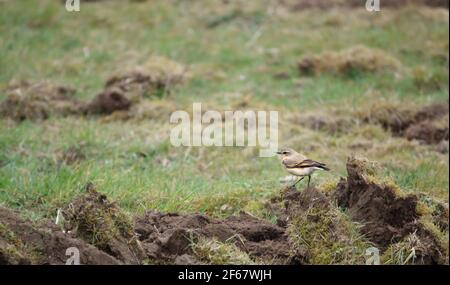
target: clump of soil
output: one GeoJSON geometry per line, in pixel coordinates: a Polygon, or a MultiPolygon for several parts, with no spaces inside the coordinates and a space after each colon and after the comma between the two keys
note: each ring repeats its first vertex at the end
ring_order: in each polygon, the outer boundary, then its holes
{"type": "Polygon", "coordinates": [[[10,86],[5,90],[6,98],[0,105],[0,117],[8,117],[16,121],[33,120],[46,120],[52,115],[66,116],[71,115],[110,115],[118,113],[118,117],[122,119],[136,118],[152,118],[169,114],[176,108],[172,106],[142,102],[142,98],[154,96],[161,97],[186,79],[186,68],[182,65],[162,57],[151,57],[148,62],[129,71],[112,77],[105,83],[105,89],[88,102],[83,102],[74,98],[75,90],[65,86],[56,85],[46,81],[34,83],[24,82],[10,86]],[[138,106],[142,104],[146,106],[138,106]]]}
{"type": "Polygon", "coordinates": [[[364,255],[365,249],[370,247],[370,243],[365,240],[357,230],[357,225],[352,222],[333,205],[328,197],[319,190],[313,187],[298,191],[293,187],[284,189],[281,197],[272,200],[268,207],[271,212],[277,217],[277,224],[286,228],[291,242],[298,248],[303,248],[306,253],[307,264],[363,264],[365,260],[364,255]]]}
{"type": "Polygon", "coordinates": [[[360,160],[354,159],[350,159],[347,164],[348,178],[342,178],[333,194],[333,198],[337,201],[338,206],[343,208],[348,209],[350,216],[357,221],[365,224],[361,231],[372,241],[379,246],[385,247],[391,243],[401,239],[415,227],[416,221],[419,215],[416,211],[418,198],[412,195],[403,197],[399,197],[394,189],[389,186],[383,186],[367,180],[364,176],[366,172],[363,164],[360,160]]]}
{"type": "Polygon", "coordinates": [[[295,187],[288,187],[283,189],[280,196],[273,198],[267,206],[272,213],[277,217],[277,224],[282,227],[286,227],[292,218],[303,214],[311,207],[317,206],[321,209],[325,210],[329,210],[330,206],[330,202],[326,196],[315,188],[308,188],[302,191],[298,191],[295,187]]]}
{"type": "Polygon", "coordinates": [[[317,75],[327,73],[346,76],[353,76],[359,73],[373,73],[389,71],[392,72],[398,72],[402,70],[402,65],[396,58],[381,50],[368,48],[364,46],[356,46],[337,52],[329,51],[316,55],[312,55],[306,56],[298,62],[298,68],[301,74],[306,75],[317,75]]]}
{"type": "Polygon", "coordinates": [[[101,115],[108,115],[113,113],[117,111],[122,111],[127,110],[131,107],[132,103],[124,94],[123,92],[115,88],[111,88],[113,89],[108,89],[96,95],[94,99],[83,108],[83,112],[90,115],[94,114],[101,115]]]}
{"type": "Polygon", "coordinates": [[[139,264],[142,260],[144,256],[141,246],[134,232],[134,226],[131,220],[117,207],[115,203],[109,202],[106,196],[96,191],[91,183],[86,186],[86,192],[72,202],[62,211],[65,222],[64,227],[66,231],[70,231],[74,236],[78,237],[104,251],[110,255],[127,264],[139,264]]]}
{"type": "Polygon", "coordinates": [[[25,81],[18,84],[15,84],[5,89],[6,99],[0,103],[0,117],[7,117],[16,121],[31,120],[44,120],[55,114],[60,115],[78,114],[82,104],[73,97],[76,91],[72,88],[60,85],[56,85],[46,81],[32,83],[25,81]]]}
{"type": "Polygon", "coordinates": [[[432,239],[433,235],[430,233],[419,232],[419,233],[414,232],[405,237],[402,241],[390,245],[381,257],[383,264],[391,264],[402,265],[406,264],[411,265],[418,264],[422,265],[429,264],[436,264],[437,262],[434,258],[443,255],[435,245],[437,240],[432,239]]]}
{"type": "Polygon", "coordinates": [[[73,247],[78,248],[80,255],[80,264],[120,264],[120,262],[113,257],[89,244],[81,240],[73,238],[71,236],[64,233],[57,227],[48,223],[49,224],[36,225],[29,221],[21,218],[15,211],[0,207],[0,264],[65,264],[67,260],[70,256],[66,255],[66,249],[73,247]]]}
{"type": "Polygon", "coordinates": [[[357,123],[355,119],[334,114],[327,115],[323,114],[297,114],[288,119],[293,123],[301,125],[312,130],[323,131],[333,135],[339,134],[346,133],[354,127],[357,123]]]}
{"type": "Polygon", "coordinates": [[[341,179],[332,195],[338,206],[347,210],[352,219],[362,224],[361,232],[372,242],[378,246],[384,251],[393,244],[404,242],[405,237],[412,234],[416,234],[422,245],[426,245],[426,249],[423,249],[420,263],[432,264],[435,263],[443,263],[443,257],[448,254],[445,247],[440,240],[440,234],[435,225],[430,222],[418,211],[419,200],[416,195],[406,195],[401,193],[391,185],[382,185],[370,180],[370,175],[366,172],[364,162],[355,158],[350,158],[347,164],[348,177],[341,179]]]}
{"type": "Polygon", "coordinates": [[[132,104],[130,100],[120,90],[112,88],[106,90],[95,96],[91,102],[82,102],[74,98],[75,90],[67,87],[53,84],[45,81],[35,83],[23,82],[17,85],[14,85],[6,89],[7,98],[0,104],[0,116],[11,118],[16,121],[33,120],[43,120],[47,119],[52,115],[66,116],[71,115],[107,115],[117,111],[128,110],[132,104]]]}
{"type": "MultiPolygon", "coordinates": [[[[191,245],[194,257],[201,262],[197,264],[222,265],[238,264],[241,265],[252,265],[257,264],[248,255],[232,243],[228,242],[224,243],[219,241],[215,238],[210,239],[206,238],[201,238],[191,245]]],[[[178,257],[176,262],[182,263],[186,263],[178,257]]],[[[193,259],[191,257],[191,261],[187,264],[192,264],[193,259]]],[[[184,259],[189,255],[184,255],[183,258],[184,259]]]]}
{"type": "Polygon", "coordinates": [[[379,124],[385,129],[390,131],[397,136],[401,136],[411,140],[415,139],[427,144],[437,144],[443,141],[449,141],[449,127],[448,123],[449,107],[448,102],[429,105],[420,109],[411,108],[389,104],[381,104],[371,107],[369,111],[359,115],[364,122],[372,124],[379,124]]]}
{"type": "Polygon", "coordinates": [[[128,71],[123,72],[113,76],[107,80],[105,87],[106,90],[113,88],[116,88],[125,94],[130,100],[135,101],[139,100],[144,97],[148,97],[155,96],[160,97],[169,92],[175,86],[183,82],[186,77],[186,68],[180,64],[164,57],[153,56],[145,63],[141,66],[136,67],[128,71]]]}
{"type": "Polygon", "coordinates": [[[431,121],[429,120],[419,122],[418,124],[414,124],[408,127],[404,132],[404,136],[409,140],[418,140],[424,142],[428,144],[437,144],[444,140],[449,141],[449,128],[448,124],[449,120],[448,114],[438,120],[431,121]]]}
{"type": "Polygon", "coordinates": [[[449,228],[449,207],[448,203],[444,203],[430,197],[425,194],[420,194],[419,197],[421,202],[425,204],[428,208],[430,211],[432,218],[432,222],[443,232],[448,232],[449,228]]]}
{"type": "Polygon", "coordinates": [[[146,100],[141,102],[138,104],[133,104],[128,110],[124,111],[117,111],[103,118],[104,122],[105,121],[132,120],[164,120],[168,121],[172,113],[177,110],[176,106],[173,102],[166,100],[156,100],[152,101],[146,100]]]}
{"type": "Polygon", "coordinates": [[[198,249],[197,243],[202,240],[213,239],[222,243],[232,243],[241,251],[245,253],[253,260],[263,260],[267,263],[288,264],[302,263],[303,255],[291,248],[284,229],[268,222],[251,216],[245,213],[222,220],[214,219],[204,215],[192,215],[164,214],[156,212],[148,212],[143,216],[136,219],[136,230],[149,259],[170,263],[180,262],[179,257],[183,256],[184,261],[188,255],[190,260],[198,260],[193,249],[198,249]]]}

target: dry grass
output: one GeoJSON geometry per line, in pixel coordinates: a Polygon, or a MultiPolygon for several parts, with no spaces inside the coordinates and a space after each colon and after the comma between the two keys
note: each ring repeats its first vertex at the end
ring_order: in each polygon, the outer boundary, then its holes
{"type": "Polygon", "coordinates": [[[362,72],[367,72],[372,73],[389,71],[394,73],[402,71],[402,65],[399,60],[390,55],[386,52],[381,50],[368,48],[364,46],[355,46],[338,52],[332,51],[324,52],[318,55],[305,56],[298,64],[298,68],[302,74],[309,74],[318,75],[326,73],[330,73],[335,75],[352,76],[362,72]]]}
{"type": "Polygon", "coordinates": [[[194,254],[198,260],[205,264],[212,265],[253,265],[257,264],[244,252],[237,248],[234,244],[230,243],[226,243],[220,242],[215,239],[207,239],[203,238],[191,244],[191,246],[194,254]]]}

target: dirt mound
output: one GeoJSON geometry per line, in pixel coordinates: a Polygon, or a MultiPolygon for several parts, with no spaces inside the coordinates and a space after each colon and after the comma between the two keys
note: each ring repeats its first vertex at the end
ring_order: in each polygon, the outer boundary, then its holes
{"type": "Polygon", "coordinates": [[[365,224],[362,230],[370,240],[380,246],[385,247],[391,243],[401,239],[415,227],[416,221],[419,216],[416,210],[418,200],[416,196],[399,197],[391,187],[379,185],[373,182],[368,182],[364,176],[365,171],[360,160],[350,159],[347,164],[347,169],[348,175],[347,179],[341,178],[333,195],[339,206],[348,210],[351,217],[357,221],[365,224]]]}
{"type": "Polygon", "coordinates": [[[6,89],[7,98],[0,104],[0,116],[12,118],[17,121],[30,120],[43,120],[47,119],[52,115],[66,116],[71,115],[108,115],[116,111],[127,110],[131,107],[131,102],[120,90],[112,88],[105,91],[95,96],[93,100],[87,103],[79,101],[73,97],[75,90],[62,86],[43,81],[35,83],[23,82],[17,85],[14,85],[6,89]]]}
{"type": "Polygon", "coordinates": [[[375,106],[360,116],[365,123],[375,124],[379,124],[385,129],[391,131],[394,135],[404,137],[410,140],[415,139],[427,144],[437,144],[443,141],[449,141],[449,126],[448,122],[449,110],[448,102],[434,104],[418,109],[401,106],[402,105],[383,104],[375,106]]]}
{"type": "Polygon", "coordinates": [[[285,227],[291,242],[296,248],[301,248],[305,254],[307,264],[365,264],[364,253],[370,245],[359,233],[356,224],[352,222],[336,208],[328,197],[319,190],[311,187],[300,191],[288,187],[282,192],[281,196],[274,199],[267,206],[271,213],[276,216],[278,225],[285,227]]]}
{"type": "Polygon", "coordinates": [[[337,52],[329,51],[316,55],[310,55],[306,56],[298,62],[298,69],[302,75],[318,75],[326,73],[351,77],[359,73],[373,73],[389,71],[392,72],[397,72],[401,71],[402,67],[401,63],[394,57],[381,50],[368,48],[364,46],[356,46],[337,52]]]}
{"type": "Polygon", "coordinates": [[[413,265],[417,264],[421,265],[448,264],[444,259],[443,254],[440,249],[440,248],[435,245],[440,242],[435,239],[433,233],[425,231],[424,232],[422,227],[418,232],[411,233],[400,242],[390,245],[381,257],[383,264],[409,265],[413,265]]]}
{"type": "Polygon", "coordinates": [[[169,92],[175,86],[183,82],[186,77],[186,67],[165,57],[153,56],[144,64],[113,76],[107,80],[105,87],[106,90],[113,88],[116,88],[126,94],[133,101],[139,100],[144,97],[148,97],[155,96],[160,97],[169,92]]]}
{"type": "Polygon", "coordinates": [[[305,114],[296,114],[289,117],[288,120],[295,124],[298,124],[312,130],[326,132],[332,135],[347,133],[351,128],[357,124],[356,120],[352,118],[346,116],[342,116],[337,114],[329,114],[331,115],[317,113],[305,114]]]}
{"type": "Polygon", "coordinates": [[[73,247],[78,248],[80,255],[80,264],[119,264],[118,260],[81,240],[73,238],[63,232],[57,227],[50,224],[35,225],[31,222],[21,218],[15,211],[0,207],[0,264],[65,264],[67,260],[70,256],[66,255],[66,249],[73,247]]]}
{"type": "Polygon", "coordinates": [[[148,212],[143,216],[136,219],[136,230],[148,257],[152,260],[168,262],[175,262],[181,256],[189,256],[189,260],[197,260],[193,248],[198,240],[213,239],[223,243],[231,243],[255,261],[262,260],[266,263],[289,264],[301,263],[302,257],[300,253],[296,252],[289,246],[289,242],[285,233],[285,229],[243,213],[238,216],[233,216],[223,220],[215,219],[202,215],[163,214],[155,212],[148,212]]]}
{"type": "Polygon", "coordinates": [[[275,215],[277,224],[282,227],[287,227],[289,222],[295,217],[304,213],[311,207],[317,205],[324,210],[328,210],[330,206],[329,201],[323,193],[314,188],[308,188],[302,191],[299,191],[293,187],[288,187],[283,189],[280,196],[272,199],[271,202],[266,205],[270,211],[275,215]]]}
{"type": "Polygon", "coordinates": [[[76,91],[72,88],[60,85],[56,85],[46,81],[33,83],[25,81],[18,84],[13,84],[4,91],[6,95],[5,100],[0,103],[0,117],[7,117],[17,121],[30,120],[44,120],[55,114],[60,115],[78,114],[83,104],[72,97],[76,91]]]}
{"type": "Polygon", "coordinates": [[[131,105],[131,101],[120,91],[116,89],[109,89],[99,94],[90,102],[82,102],[74,98],[75,90],[65,86],[56,85],[46,81],[33,83],[25,82],[8,87],[5,92],[7,95],[6,99],[0,103],[0,116],[10,118],[16,121],[31,120],[43,120],[47,119],[52,115],[66,116],[71,115],[91,115],[96,114],[105,115],[122,110],[128,110],[131,105]]]}
{"type": "Polygon", "coordinates": [[[448,116],[439,122],[437,121],[424,121],[419,123],[415,125],[412,125],[405,130],[404,135],[408,140],[418,140],[424,142],[428,144],[437,144],[444,140],[448,141],[449,137],[448,116]]]}
{"type": "Polygon", "coordinates": [[[427,246],[421,250],[422,254],[414,255],[421,258],[418,262],[424,264],[443,263],[442,259],[446,254],[447,250],[440,240],[439,234],[436,231],[436,226],[427,220],[423,213],[419,212],[419,198],[415,195],[404,195],[392,186],[378,184],[370,180],[370,174],[367,174],[365,163],[362,161],[351,157],[347,163],[348,178],[344,179],[342,177],[331,197],[337,202],[339,207],[346,209],[352,219],[362,224],[361,232],[371,241],[384,250],[388,248],[393,249],[396,243],[403,243],[408,236],[414,234],[423,246],[427,246]]]}
{"type": "Polygon", "coordinates": [[[142,260],[144,256],[141,246],[134,232],[134,226],[131,220],[113,203],[108,201],[106,196],[96,191],[91,183],[86,186],[86,192],[68,205],[62,212],[64,219],[64,227],[66,231],[70,231],[71,234],[91,244],[104,251],[110,255],[127,264],[139,264],[142,260]]]}
{"type": "Polygon", "coordinates": [[[116,111],[122,111],[127,110],[131,107],[132,103],[120,90],[113,88],[112,89],[108,89],[96,95],[94,99],[83,108],[83,113],[91,115],[93,114],[102,115],[108,115],[113,113],[116,111]]]}
{"type": "Polygon", "coordinates": [[[44,120],[53,115],[64,116],[74,115],[79,116],[99,115],[104,116],[114,115],[108,118],[109,120],[116,119],[116,114],[119,119],[167,118],[176,108],[169,103],[147,102],[141,99],[149,94],[160,95],[167,93],[175,85],[183,81],[184,75],[182,67],[176,67],[174,63],[159,61],[160,69],[154,66],[153,60],[142,72],[135,71],[122,77],[114,77],[107,81],[105,90],[96,95],[91,101],[85,102],[74,99],[75,90],[68,87],[53,84],[46,81],[33,83],[25,82],[18,84],[12,85],[5,90],[6,97],[0,104],[0,117],[9,118],[19,122],[26,120],[44,120]]]}

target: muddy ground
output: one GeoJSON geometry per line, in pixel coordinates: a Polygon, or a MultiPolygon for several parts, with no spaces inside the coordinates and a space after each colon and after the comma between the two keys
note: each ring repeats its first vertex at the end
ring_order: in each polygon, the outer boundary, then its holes
{"type": "MultiPolygon", "coordinates": [[[[94,189],[94,185],[88,184],[83,194],[77,197],[62,210],[62,222],[57,225],[52,221],[34,223],[20,217],[18,212],[0,207],[0,264],[64,264],[66,260],[66,248],[77,247],[81,252],[81,264],[209,264],[213,262],[198,254],[196,243],[207,240],[232,246],[235,251],[245,255],[251,263],[276,264],[311,264],[314,254],[308,246],[295,244],[291,234],[294,221],[303,220],[310,224],[323,222],[317,213],[327,214],[336,210],[335,205],[347,212],[352,221],[362,224],[360,231],[367,241],[380,249],[385,255],[394,256],[399,249],[404,250],[406,243],[414,248],[415,256],[406,262],[417,264],[448,264],[448,243],[442,238],[448,230],[448,204],[435,201],[427,206],[422,201],[432,201],[425,195],[400,194],[393,186],[378,184],[368,177],[362,160],[349,159],[347,166],[348,176],[341,179],[336,188],[327,194],[313,187],[302,190],[291,188],[282,189],[279,196],[272,198],[267,204],[267,209],[277,219],[275,224],[243,212],[236,216],[220,219],[201,214],[164,213],[149,211],[131,220],[116,204],[94,189]]],[[[342,222],[331,222],[319,235],[342,241],[348,238],[342,222]]]]}

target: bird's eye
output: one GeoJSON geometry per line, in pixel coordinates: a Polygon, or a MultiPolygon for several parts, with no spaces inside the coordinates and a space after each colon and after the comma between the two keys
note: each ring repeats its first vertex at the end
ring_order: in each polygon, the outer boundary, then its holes
{"type": "Polygon", "coordinates": [[[285,151],[284,153],[283,151],[283,154],[287,154],[289,153],[285,151]]]}

